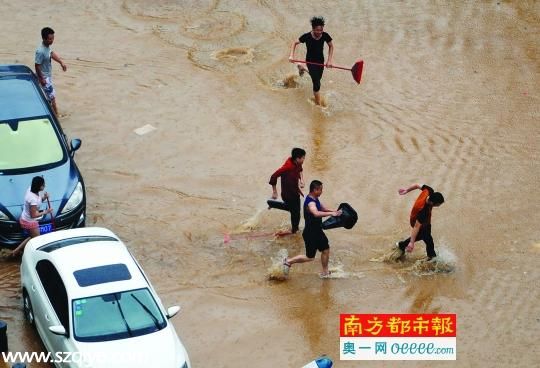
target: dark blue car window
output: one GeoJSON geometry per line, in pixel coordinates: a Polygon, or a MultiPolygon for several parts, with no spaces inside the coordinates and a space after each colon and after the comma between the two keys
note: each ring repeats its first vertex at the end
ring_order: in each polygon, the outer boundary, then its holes
{"type": "Polygon", "coordinates": [[[69,329],[69,308],[67,292],[61,277],[56,268],[49,260],[42,259],[36,265],[36,270],[42,285],[53,308],[56,313],[58,318],[68,333],[69,329]]]}
{"type": "Polygon", "coordinates": [[[0,77],[0,121],[21,119],[27,117],[48,115],[49,112],[38,91],[32,80],[27,77],[9,77],[0,77]]]}

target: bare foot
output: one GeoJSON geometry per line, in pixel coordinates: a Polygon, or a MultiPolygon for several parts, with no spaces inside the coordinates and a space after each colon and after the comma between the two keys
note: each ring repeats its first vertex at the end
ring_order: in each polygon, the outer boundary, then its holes
{"type": "Polygon", "coordinates": [[[282,262],[285,267],[290,268],[291,266],[291,265],[288,261],[287,257],[286,256],[283,260],[283,262],[282,262]]]}
{"type": "Polygon", "coordinates": [[[16,252],[12,251],[12,253],[11,251],[7,257],[8,259],[13,260],[18,258],[22,255],[21,252],[16,252]]]}
{"type": "Polygon", "coordinates": [[[283,272],[285,276],[288,276],[290,270],[291,264],[288,262],[286,256],[283,260],[282,265],[283,263],[283,272]]]}
{"type": "Polygon", "coordinates": [[[330,278],[332,274],[331,270],[326,272],[321,272],[319,275],[319,277],[324,279],[325,278],[330,278]]]}

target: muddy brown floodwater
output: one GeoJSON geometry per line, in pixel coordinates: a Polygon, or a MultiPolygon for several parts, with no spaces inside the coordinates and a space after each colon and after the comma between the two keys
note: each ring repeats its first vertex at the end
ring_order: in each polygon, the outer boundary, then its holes
{"type": "MultiPolygon", "coordinates": [[[[317,3],[264,1],[29,1],[22,3],[2,0],[0,62],[32,65],[41,27],[50,26],[56,30],[54,48],[64,59],[69,69],[64,74],[55,63],[54,72],[61,122],[69,138],[80,137],[84,143],[75,156],[86,181],[88,198],[87,225],[109,227],[126,242],[146,271],[166,305],[181,304],[182,312],[172,320],[190,355],[194,367],[300,367],[322,353],[330,354],[337,367],[449,367],[531,367],[539,365],[540,308],[539,304],[540,208],[539,184],[540,100],[540,1],[403,2],[342,0],[317,3]],[[331,207],[347,201],[359,212],[359,222],[352,230],[338,229],[327,231],[331,246],[331,266],[340,278],[325,280],[317,278],[320,262],[292,267],[288,282],[268,281],[268,270],[281,248],[292,254],[304,251],[301,235],[278,238],[247,236],[287,229],[287,213],[264,208],[271,191],[267,180],[295,145],[306,149],[305,180],[321,179],[326,187],[321,201],[331,207]],[[457,362],[339,362],[339,313],[458,313],[457,362]],[[453,272],[426,272],[415,267],[415,261],[425,255],[422,242],[404,264],[379,262],[394,243],[409,234],[408,213],[416,195],[399,196],[396,189],[417,182],[429,184],[445,195],[446,203],[433,211],[433,235],[441,259],[453,272]],[[295,76],[295,67],[287,61],[290,42],[310,29],[309,17],[320,14],[327,18],[326,30],[335,39],[334,63],[350,66],[360,57],[366,62],[361,86],[356,85],[348,71],[326,70],[321,84],[326,108],[314,107],[309,78],[295,76]],[[157,129],[140,137],[133,130],[148,123],[157,129]],[[224,234],[231,234],[231,242],[224,243],[224,234]]],[[[18,262],[0,261],[0,318],[8,322],[11,351],[42,351],[38,336],[22,319],[18,262]]]]}

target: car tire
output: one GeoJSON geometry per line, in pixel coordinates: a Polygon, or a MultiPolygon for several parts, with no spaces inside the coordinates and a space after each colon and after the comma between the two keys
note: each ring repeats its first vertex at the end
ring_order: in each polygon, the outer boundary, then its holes
{"type": "Polygon", "coordinates": [[[29,296],[25,289],[24,291],[23,289],[23,310],[25,319],[27,320],[30,325],[34,326],[35,322],[35,319],[31,301],[29,296]]]}

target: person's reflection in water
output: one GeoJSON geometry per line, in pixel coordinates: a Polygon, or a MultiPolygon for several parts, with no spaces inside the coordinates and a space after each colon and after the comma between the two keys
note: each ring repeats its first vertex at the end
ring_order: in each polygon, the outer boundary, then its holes
{"type": "Polygon", "coordinates": [[[334,333],[338,335],[338,330],[334,331],[329,331],[327,326],[334,326],[328,323],[328,316],[332,315],[331,311],[335,304],[333,297],[333,293],[332,282],[324,281],[316,281],[320,283],[320,288],[316,289],[312,287],[305,288],[301,293],[296,294],[296,300],[292,302],[301,308],[294,308],[294,320],[300,322],[304,331],[304,336],[306,336],[308,344],[314,355],[319,355],[327,353],[329,348],[326,344],[328,337],[334,333]]]}
{"type": "Polygon", "coordinates": [[[410,286],[404,294],[411,295],[413,299],[409,312],[414,313],[437,313],[441,308],[433,306],[434,299],[436,295],[436,288],[428,287],[422,288],[418,288],[418,285],[410,286]]]}

